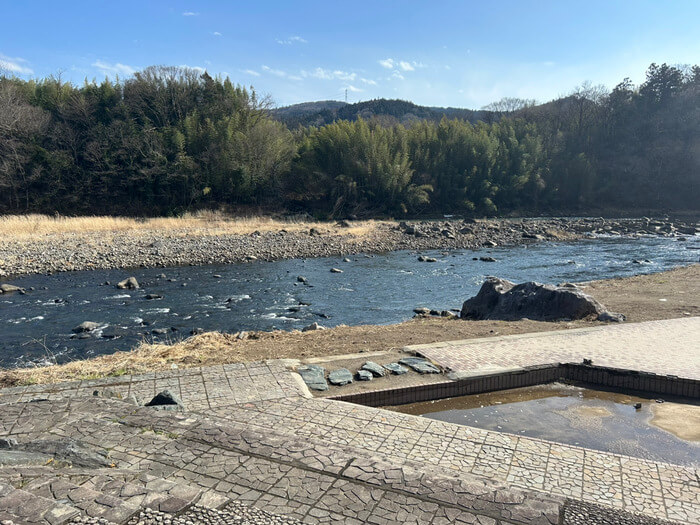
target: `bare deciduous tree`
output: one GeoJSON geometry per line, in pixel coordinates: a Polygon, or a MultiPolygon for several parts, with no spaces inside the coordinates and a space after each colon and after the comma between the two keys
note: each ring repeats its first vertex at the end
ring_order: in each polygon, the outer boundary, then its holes
{"type": "Polygon", "coordinates": [[[30,144],[33,137],[44,131],[50,119],[48,114],[40,108],[30,105],[24,101],[11,79],[0,77],[0,188],[9,195],[14,207],[20,208],[20,185],[25,191],[24,199],[26,207],[28,204],[27,183],[27,164],[30,153],[30,144]]]}

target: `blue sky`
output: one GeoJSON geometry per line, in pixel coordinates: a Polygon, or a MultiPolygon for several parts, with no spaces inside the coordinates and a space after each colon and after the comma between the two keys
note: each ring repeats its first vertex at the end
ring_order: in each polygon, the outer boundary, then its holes
{"type": "Polygon", "coordinates": [[[425,105],[477,108],[506,96],[550,100],[587,81],[612,87],[625,77],[641,83],[649,63],[690,64],[700,62],[700,0],[482,1],[274,1],[76,1],[0,0],[0,68],[25,78],[61,73],[63,78],[80,84],[84,79],[121,78],[152,64],[184,65],[231,77],[234,82],[254,86],[259,93],[269,94],[278,105],[314,100],[343,99],[347,88],[349,102],[381,97],[406,99],[425,105]]]}

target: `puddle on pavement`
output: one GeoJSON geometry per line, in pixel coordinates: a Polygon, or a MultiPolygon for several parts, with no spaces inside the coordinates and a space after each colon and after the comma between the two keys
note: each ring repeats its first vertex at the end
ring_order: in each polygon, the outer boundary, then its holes
{"type": "Polygon", "coordinates": [[[546,385],[501,391],[391,407],[391,410],[484,429],[499,431],[648,459],[688,465],[700,465],[700,406],[667,399],[663,402],[620,393],[594,390],[557,383],[546,385]],[[642,403],[640,410],[633,407],[637,403],[642,403]]]}

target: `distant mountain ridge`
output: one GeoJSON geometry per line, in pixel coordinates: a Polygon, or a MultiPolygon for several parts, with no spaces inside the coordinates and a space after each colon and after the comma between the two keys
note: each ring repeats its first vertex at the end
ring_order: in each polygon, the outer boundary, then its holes
{"type": "Polygon", "coordinates": [[[443,117],[463,119],[473,123],[482,120],[492,120],[497,115],[490,111],[448,107],[434,107],[420,106],[411,102],[397,99],[376,99],[350,104],[338,101],[322,101],[302,103],[274,109],[271,113],[273,117],[287,125],[291,130],[301,126],[321,126],[329,124],[337,120],[347,120],[352,121],[362,118],[366,120],[373,118],[379,119],[389,124],[397,123],[406,124],[419,120],[440,121],[443,117]]]}

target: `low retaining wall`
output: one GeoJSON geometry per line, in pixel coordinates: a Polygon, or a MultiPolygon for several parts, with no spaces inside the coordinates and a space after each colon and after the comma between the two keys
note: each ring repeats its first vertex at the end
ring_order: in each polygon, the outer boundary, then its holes
{"type": "Polygon", "coordinates": [[[397,405],[517,388],[532,386],[560,381],[587,386],[620,390],[630,393],[658,394],[682,397],[694,400],[700,399],[700,381],[668,375],[663,375],[604,367],[576,364],[551,364],[465,378],[424,385],[380,390],[328,397],[332,399],[373,407],[397,405]]]}

